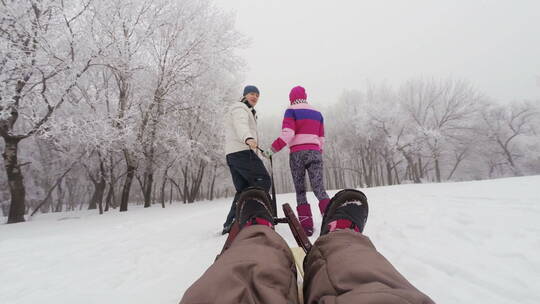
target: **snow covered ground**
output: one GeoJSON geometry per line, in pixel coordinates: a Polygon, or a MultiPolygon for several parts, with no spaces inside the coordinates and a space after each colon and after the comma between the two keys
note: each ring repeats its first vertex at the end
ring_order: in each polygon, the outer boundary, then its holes
{"type": "MultiPolygon", "coordinates": [[[[157,206],[147,209],[133,207],[126,213],[113,212],[100,216],[93,211],[40,215],[29,222],[11,225],[0,225],[0,304],[31,303],[130,303],[177,303],[186,289],[211,264],[226,238],[218,234],[230,203],[229,199],[187,205],[176,204],[163,209],[157,206]]],[[[540,303],[540,176],[473,182],[395,186],[365,189],[370,203],[370,214],[366,231],[380,251],[415,285],[439,303],[508,303],[535,304],[540,303]]],[[[285,225],[280,225],[277,230],[293,245],[293,238],[285,225]]],[[[278,195],[279,202],[294,202],[294,194],[278,195]]],[[[320,217],[316,217],[316,225],[320,226],[320,217]]]]}

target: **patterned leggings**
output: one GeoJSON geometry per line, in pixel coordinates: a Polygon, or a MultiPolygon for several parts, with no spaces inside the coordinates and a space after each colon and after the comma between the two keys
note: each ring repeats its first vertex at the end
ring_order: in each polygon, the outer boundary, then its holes
{"type": "Polygon", "coordinates": [[[312,150],[301,150],[303,151],[292,152],[290,155],[290,167],[296,192],[297,203],[298,205],[308,203],[306,195],[306,187],[305,174],[307,170],[313,191],[318,200],[328,199],[329,197],[324,188],[322,151],[312,150]]]}

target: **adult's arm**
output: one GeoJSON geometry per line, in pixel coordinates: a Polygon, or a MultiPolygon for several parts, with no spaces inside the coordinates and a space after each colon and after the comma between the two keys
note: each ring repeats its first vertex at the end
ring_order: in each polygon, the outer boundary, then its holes
{"type": "Polygon", "coordinates": [[[234,107],[231,112],[231,117],[232,115],[234,129],[236,134],[241,141],[245,143],[250,138],[254,139],[255,138],[251,131],[249,127],[249,116],[250,114],[240,107],[234,107]]]}

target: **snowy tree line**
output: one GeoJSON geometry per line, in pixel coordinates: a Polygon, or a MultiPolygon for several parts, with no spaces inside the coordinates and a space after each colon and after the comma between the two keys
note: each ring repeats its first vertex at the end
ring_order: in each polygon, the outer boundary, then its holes
{"type": "MultiPolygon", "coordinates": [[[[325,116],[326,140],[324,152],[325,164],[325,183],[330,190],[348,187],[368,187],[406,183],[437,182],[486,179],[500,177],[540,174],[540,110],[538,102],[517,102],[498,104],[482,94],[466,80],[446,79],[413,79],[396,88],[384,84],[369,84],[360,90],[352,90],[345,92],[337,103],[322,111],[325,116]]],[[[288,168],[288,157],[279,155],[275,159],[275,178],[279,191],[288,192],[294,191],[288,168]]],[[[266,123],[263,128],[266,139],[277,136],[279,127],[266,123]]],[[[279,121],[277,117],[271,121],[279,121]]]]}
{"type": "MultiPolygon", "coordinates": [[[[238,100],[242,62],[235,54],[246,42],[235,30],[232,17],[213,7],[210,0],[116,0],[64,0],[7,1],[0,2],[0,131],[3,162],[0,183],[0,207],[10,223],[24,221],[24,216],[39,212],[57,212],[84,208],[95,209],[102,213],[113,209],[126,211],[130,201],[148,207],[154,204],[165,206],[175,201],[186,203],[219,197],[232,196],[234,190],[223,155],[222,117],[228,103],[238,100]]],[[[335,104],[323,111],[326,126],[325,165],[326,186],[330,189],[412,183],[478,179],[540,173],[540,128],[538,104],[523,101],[498,106],[466,81],[414,79],[396,88],[383,84],[370,84],[360,90],[347,91],[335,104]]],[[[294,192],[285,151],[275,156],[274,172],[277,192],[294,192]]],[[[261,114],[260,127],[264,148],[279,134],[282,119],[261,114]]]]}
{"type": "Polygon", "coordinates": [[[24,215],[40,210],[44,212],[91,208],[104,212],[112,208],[127,210],[129,201],[141,201],[146,207],[154,203],[165,205],[165,200],[174,190],[185,203],[225,194],[216,181],[226,173],[222,164],[220,115],[227,100],[238,97],[230,89],[238,86],[241,61],[234,52],[246,42],[235,30],[233,19],[206,0],[125,0],[117,1],[95,0],[50,0],[22,1],[9,0],[0,2],[0,133],[4,170],[0,184],[2,209],[9,223],[24,221],[24,215]]]}

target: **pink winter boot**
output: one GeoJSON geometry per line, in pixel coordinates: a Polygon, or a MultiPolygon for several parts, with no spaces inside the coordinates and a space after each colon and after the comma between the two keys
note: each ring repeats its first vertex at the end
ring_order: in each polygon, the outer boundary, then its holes
{"type": "Polygon", "coordinates": [[[320,201],[319,202],[319,207],[321,215],[325,216],[324,215],[328,206],[330,202],[330,199],[324,199],[320,201]]]}
{"type": "Polygon", "coordinates": [[[307,235],[307,236],[311,236],[312,235],[314,231],[313,226],[313,221],[310,206],[308,203],[304,203],[306,204],[301,204],[297,206],[297,211],[300,223],[302,227],[307,235]]]}

